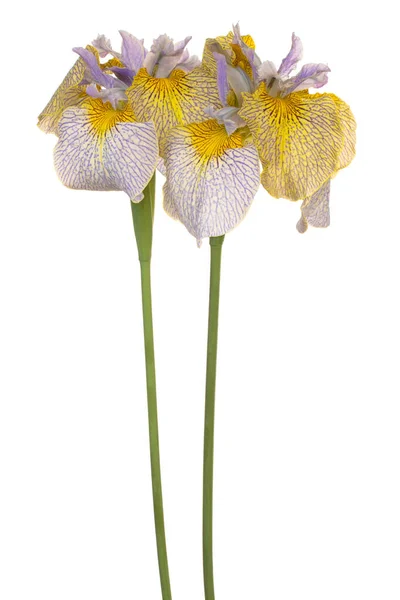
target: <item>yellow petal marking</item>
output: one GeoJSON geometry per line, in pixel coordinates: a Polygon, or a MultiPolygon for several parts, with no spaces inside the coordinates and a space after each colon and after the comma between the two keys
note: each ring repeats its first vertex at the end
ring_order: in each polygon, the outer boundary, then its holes
{"type": "Polygon", "coordinates": [[[272,196],[297,200],[312,195],[336,171],[344,141],[342,128],[336,104],[329,94],[320,94],[310,95],[307,91],[295,92],[283,98],[270,97],[263,82],[254,94],[243,94],[243,106],[239,113],[249,127],[258,150],[261,161],[264,168],[261,179],[262,184],[272,196]]]}
{"type": "Polygon", "coordinates": [[[98,136],[104,137],[109,131],[119,123],[124,122],[135,122],[136,120],[131,107],[127,104],[125,108],[121,110],[116,109],[108,102],[104,104],[100,98],[88,98],[81,106],[86,110],[89,123],[98,136]]]}
{"type": "Polygon", "coordinates": [[[238,129],[232,135],[228,135],[224,126],[219,124],[216,120],[209,120],[201,123],[195,123],[187,126],[186,129],[188,136],[188,143],[195,151],[201,160],[206,163],[210,158],[217,157],[221,157],[227,150],[244,147],[243,139],[238,129]]]}
{"type": "Polygon", "coordinates": [[[205,110],[209,105],[220,106],[216,80],[206,71],[200,67],[188,73],[175,69],[168,78],[157,78],[150,76],[144,68],[140,69],[127,93],[128,98],[138,121],[143,122],[153,122],[160,142],[160,148],[161,154],[167,131],[175,126],[203,121],[205,117],[205,110]]]}

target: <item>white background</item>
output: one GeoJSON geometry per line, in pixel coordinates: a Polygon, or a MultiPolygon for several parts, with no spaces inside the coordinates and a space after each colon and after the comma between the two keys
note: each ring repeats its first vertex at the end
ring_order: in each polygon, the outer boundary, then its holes
{"type": "MultiPolygon", "coordinates": [[[[274,3],[215,2],[82,2],[53,3],[42,1],[12,4],[2,9],[1,176],[0,244],[1,248],[0,583],[1,600],[156,600],[160,599],[151,500],[139,276],[129,202],[123,193],[72,192],[59,184],[52,165],[53,138],[36,129],[36,118],[75,59],[70,48],[90,42],[99,33],[106,33],[116,44],[120,27],[150,41],[164,31],[178,40],[192,34],[191,51],[201,55],[204,38],[228,33],[232,22],[240,20],[243,33],[252,33],[261,59],[279,62],[289,49],[292,30],[300,36],[305,46],[304,62],[328,62],[332,70],[326,91],[333,91],[350,104],[358,122],[358,154],[352,165],[333,180],[330,229],[296,233],[299,204],[273,199],[261,188],[245,221],[226,237],[223,254],[215,452],[215,575],[217,600],[398,600],[400,596],[400,440],[399,323],[400,295],[398,56],[396,20],[388,2],[369,4],[340,0],[332,4],[313,1],[274,3]]],[[[209,249],[206,242],[200,250],[185,228],[162,213],[162,175],[158,177],[153,261],[154,311],[164,493],[173,600],[202,600],[201,530],[202,443],[209,249]]]]}

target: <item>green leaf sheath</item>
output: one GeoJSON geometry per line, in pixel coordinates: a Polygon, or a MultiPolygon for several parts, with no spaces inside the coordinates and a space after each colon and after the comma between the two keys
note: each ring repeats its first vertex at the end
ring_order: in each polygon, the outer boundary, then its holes
{"type": "Polygon", "coordinates": [[[134,227],[138,250],[141,272],[142,301],[147,389],[149,433],[151,469],[154,515],[160,579],[163,600],[171,600],[171,595],[164,520],[160,458],[156,387],[155,363],[153,329],[151,290],[151,259],[153,220],[154,216],[155,174],[144,191],[144,199],[139,203],[131,203],[134,227]]]}
{"type": "Polygon", "coordinates": [[[222,247],[224,236],[210,238],[210,248],[211,254],[210,277],[209,312],[208,331],[207,354],[206,385],[204,439],[203,486],[203,565],[205,600],[215,600],[213,569],[213,474],[215,399],[216,378],[219,304],[221,257],[222,247]]]}

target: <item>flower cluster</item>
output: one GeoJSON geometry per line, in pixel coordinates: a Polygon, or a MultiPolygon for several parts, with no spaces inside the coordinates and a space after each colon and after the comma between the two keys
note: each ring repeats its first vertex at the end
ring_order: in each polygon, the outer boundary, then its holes
{"type": "Polygon", "coordinates": [[[302,43],[293,33],[291,49],[278,68],[270,61],[262,62],[256,53],[253,37],[241,34],[238,25],[228,35],[206,40],[202,61],[190,55],[187,47],[190,36],[175,44],[166,34],[156,38],[148,52],[143,41],[124,31],[120,32],[122,40],[120,52],[114,51],[109,40],[103,34],[85,48],[73,48],[79,57],[39,117],[39,127],[58,136],[55,152],[55,168],[63,184],[75,189],[126,191],[132,202],[141,202],[145,189],[157,167],[166,177],[164,188],[164,206],[168,214],[181,221],[196,240],[223,235],[233,228],[243,219],[261,183],[273,197],[302,201],[298,231],[305,232],[308,226],[325,227],[329,225],[330,180],[353,159],[355,152],[355,120],[348,105],[332,93],[309,93],[309,88],[319,88],[327,83],[329,68],[323,64],[305,64],[296,75],[292,74],[302,56],[302,43]]]}

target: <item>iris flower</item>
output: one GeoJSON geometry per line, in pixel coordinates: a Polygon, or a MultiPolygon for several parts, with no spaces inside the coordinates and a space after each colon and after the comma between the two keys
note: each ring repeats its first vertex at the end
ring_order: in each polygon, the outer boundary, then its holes
{"type": "Polygon", "coordinates": [[[308,93],[309,87],[319,88],[327,84],[329,67],[321,63],[304,65],[296,75],[291,75],[301,58],[303,49],[300,39],[293,33],[291,50],[277,69],[271,61],[264,62],[257,67],[256,90],[243,93],[243,104],[238,114],[248,125],[259,154],[263,168],[261,183],[272,196],[296,201],[303,200],[301,210],[302,215],[297,227],[300,232],[305,232],[309,224],[318,227],[327,227],[330,221],[329,212],[330,180],[353,160],[355,152],[355,136],[356,124],[349,106],[333,93],[308,93]]]}
{"type": "Polygon", "coordinates": [[[135,203],[143,198],[142,192],[149,182],[158,163],[158,144],[155,128],[152,122],[139,123],[134,114],[126,92],[128,85],[125,78],[126,71],[135,73],[135,58],[145,55],[144,44],[126,32],[121,32],[123,39],[121,54],[114,53],[113,58],[104,64],[100,64],[100,56],[104,57],[105,51],[96,49],[97,41],[86,48],[74,48],[79,58],[65,78],[40,116],[38,125],[43,131],[55,133],[58,137],[54,153],[55,166],[58,176],[66,186],[75,189],[98,190],[124,190],[135,203]]]}
{"type": "Polygon", "coordinates": [[[254,74],[259,63],[250,37],[241,38],[236,28],[234,33],[227,37],[207,40],[203,57],[203,72],[216,79],[218,87],[218,99],[210,98],[202,119],[187,125],[173,128],[167,133],[164,151],[167,180],[164,186],[164,207],[169,215],[181,221],[200,244],[202,238],[222,236],[240,223],[249,208],[259,186],[260,178],[259,158],[256,148],[252,142],[250,129],[239,115],[239,109],[242,104],[242,92],[253,89],[254,74]]]}

